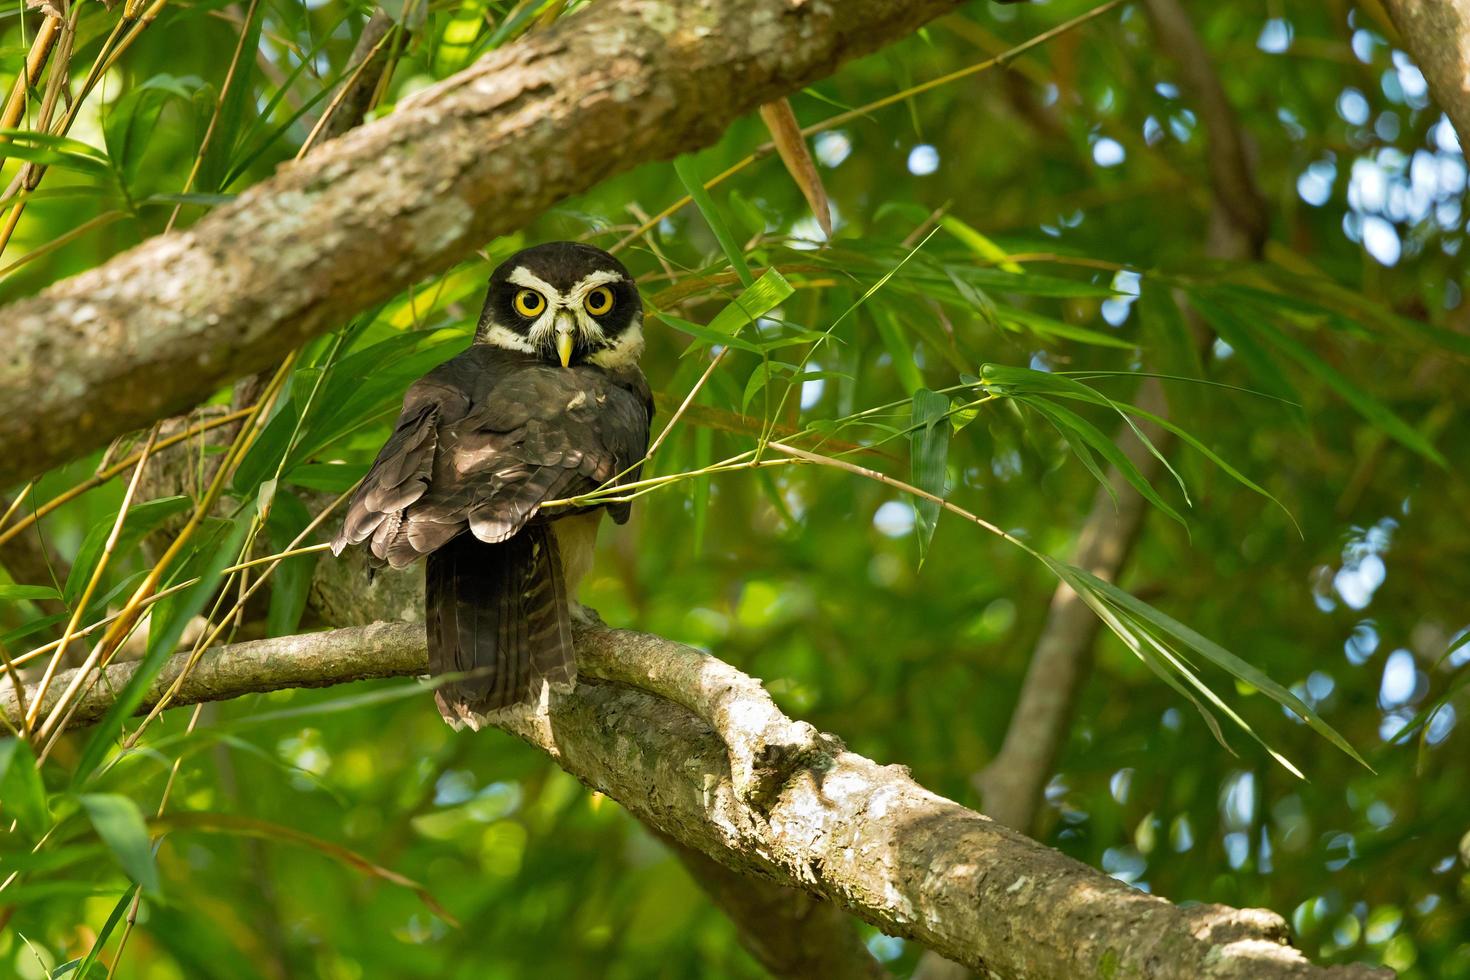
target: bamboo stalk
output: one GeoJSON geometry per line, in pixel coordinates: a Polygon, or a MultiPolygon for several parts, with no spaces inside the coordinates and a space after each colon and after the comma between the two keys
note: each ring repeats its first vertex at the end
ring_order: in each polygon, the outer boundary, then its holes
{"type": "MultiPolygon", "coordinates": [[[[61,21],[53,17],[46,17],[31,46],[23,73],[16,79],[3,111],[0,115],[0,129],[18,129],[22,120],[28,100],[28,94],[38,83],[60,34],[61,21]]],[[[0,136],[0,147],[10,141],[9,137],[0,136]]],[[[5,155],[0,151],[0,167],[5,163],[5,155]]]]}
{"type": "Polygon", "coordinates": [[[143,450],[118,510],[111,530],[96,564],[80,597],[77,601],[59,640],[54,655],[48,663],[38,686],[38,696],[25,717],[28,732],[35,723],[39,714],[41,703],[59,664],[86,608],[101,581],[120,536],[125,519],[148,459],[153,450],[158,432],[158,425],[155,425],[143,450]]]}
{"type": "MultiPolygon", "coordinates": [[[[105,483],[128,468],[140,458],[141,453],[135,453],[97,473],[42,505],[21,519],[13,526],[0,533],[0,547],[43,517],[87,492],[105,483]]],[[[194,425],[179,433],[162,440],[155,446],[155,451],[160,451],[203,432],[238,420],[250,414],[257,407],[252,405],[194,425]]],[[[3,527],[18,502],[11,505],[4,518],[0,518],[0,527],[3,527]]]]}

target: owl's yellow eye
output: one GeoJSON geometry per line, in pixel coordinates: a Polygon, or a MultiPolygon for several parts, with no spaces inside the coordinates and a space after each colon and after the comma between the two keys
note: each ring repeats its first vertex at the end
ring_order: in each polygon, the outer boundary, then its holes
{"type": "Polygon", "coordinates": [[[606,315],[614,306],[614,296],[611,290],[605,286],[600,286],[591,290],[586,296],[584,303],[587,312],[596,316],[606,315]]]}
{"type": "Polygon", "coordinates": [[[537,317],[546,309],[546,299],[539,293],[530,289],[521,289],[516,294],[513,302],[516,311],[524,317],[537,317]]]}

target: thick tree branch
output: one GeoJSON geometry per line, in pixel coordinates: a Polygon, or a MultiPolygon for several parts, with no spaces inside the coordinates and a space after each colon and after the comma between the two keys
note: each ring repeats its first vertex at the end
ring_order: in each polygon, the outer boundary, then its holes
{"type": "Polygon", "coordinates": [[[1458,135],[1461,148],[1470,154],[1470,0],[1382,0],[1407,49],[1423,72],[1434,100],[1447,114],[1458,135]]]}
{"type": "Polygon", "coordinates": [[[741,943],[774,977],[792,980],[882,980],[890,975],[864,947],[852,917],[834,904],[809,892],[786,886],[766,878],[738,872],[665,836],[664,841],[712,900],[737,927],[741,943]]]}
{"type": "Polygon", "coordinates": [[[497,235],[520,228],[552,204],[633,166],[713,143],[732,119],[830,73],[845,60],[874,50],[959,5],[953,0],[608,0],[489,55],[478,64],[401,104],[394,114],[342,136],[178,234],[162,236],[0,312],[7,334],[0,380],[0,487],[105,444],[109,438],[194,405],[233,378],[258,370],[305,340],[463,258],[497,235]]]}
{"type": "MultiPolygon", "coordinates": [[[[593,627],[578,630],[576,641],[583,676],[573,691],[536,710],[505,714],[499,725],[549,754],[588,785],[618,800],[631,814],[674,840],[739,872],[761,875],[829,899],[890,934],[911,938],[966,965],[1014,980],[1105,977],[1200,978],[1373,978],[1386,973],[1362,966],[1318,968],[1285,943],[1286,924],[1272,912],[1211,906],[1179,907],[1130,887],[918,786],[903,767],[879,765],[783,716],[756,681],[703,652],[652,636],[593,627]],[[729,759],[774,760],[778,783],[759,787],[751,801],[741,796],[729,759]],[[676,701],[622,682],[648,683],[676,701]],[[650,681],[646,671],[654,662],[667,667],[650,681]]],[[[424,672],[427,661],[423,628],[413,624],[375,625],[240,644],[208,651],[179,691],[176,704],[229,698],[252,692],[424,672]]],[[[113,664],[77,714],[79,719],[97,718],[134,667],[113,664]]],[[[151,689],[144,708],[182,669],[187,653],[174,658],[151,689]]],[[[15,718],[14,693],[0,693],[0,710],[15,718]]]]}

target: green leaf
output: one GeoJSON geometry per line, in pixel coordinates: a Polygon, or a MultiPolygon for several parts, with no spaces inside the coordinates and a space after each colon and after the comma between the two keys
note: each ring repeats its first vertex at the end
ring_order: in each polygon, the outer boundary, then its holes
{"type": "Polygon", "coordinates": [[[764,234],[772,225],[757,205],[744,195],[735,190],[730,190],[727,199],[731,208],[744,227],[744,231],[752,238],[764,234]]]}
{"type": "Polygon", "coordinates": [[[155,825],[171,831],[217,833],[250,837],[310,848],[327,857],[363,874],[413,891],[428,908],[447,922],[457,925],[456,921],[421,884],[369,860],[364,856],[341,845],[316,837],[297,828],[238,814],[191,811],[166,814],[153,820],[155,825]]]}
{"type": "Polygon", "coordinates": [[[668,313],[659,311],[654,314],[663,322],[674,329],[695,338],[695,340],[711,346],[727,346],[757,354],[762,353],[762,346],[733,335],[721,333],[701,324],[694,323],[668,313]]]}
{"type": "MultiPolygon", "coordinates": [[[[950,419],[953,430],[957,433],[973,422],[980,415],[980,405],[976,402],[968,402],[965,406],[952,409],[950,419]]],[[[972,375],[960,374],[960,380],[962,384],[973,389],[980,387],[980,379],[972,375]]]]}
{"type": "Polygon", "coordinates": [[[1001,324],[1011,329],[1032,333],[1041,338],[1052,340],[1069,340],[1089,345],[1131,350],[1137,347],[1136,343],[1094,330],[1067,323],[1032,311],[1006,305],[997,304],[995,308],[996,316],[1001,324]]]}
{"type": "Polygon", "coordinates": [[[1118,407],[1126,412],[1148,420],[1172,433],[1204,456],[1237,482],[1275,504],[1303,537],[1301,529],[1294,516],[1279,499],[1239,471],[1192,434],[1168,419],[1131,404],[1117,403],[1118,407]]]}
{"type": "Polygon", "coordinates": [[[1120,294],[1110,287],[1083,281],[1027,272],[1011,273],[992,268],[984,268],[947,264],[943,268],[951,284],[990,290],[1004,294],[1023,295],[1052,298],[1075,298],[1108,299],[1120,294]]]}
{"type": "MultiPolygon", "coordinates": [[[[1151,353],[1150,361],[1159,372],[1185,378],[1199,379],[1204,377],[1204,369],[1193,331],[1185,321],[1169,286],[1151,279],[1144,279],[1137,305],[1142,335],[1147,342],[1151,353]]],[[[1183,414],[1187,417],[1198,417],[1201,413],[1201,401],[1194,386],[1186,386],[1178,395],[1170,388],[1171,414],[1183,414]]]]}
{"type": "Polygon", "coordinates": [[[18,627],[0,635],[0,645],[8,646],[20,640],[65,622],[70,619],[70,613],[63,612],[33,619],[18,627]]]}
{"type": "Polygon", "coordinates": [[[82,794],[76,797],[90,819],[95,830],[127,875],[146,892],[157,893],[160,888],[160,881],[146,824],[135,803],[127,797],[117,794],[82,794]]]}
{"type": "Polygon", "coordinates": [[[49,586],[25,585],[4,583],[0,583],[0,600],[8,601],[61,599],[61,593],[53,587],[49,586]]]}
{"type": "Polygon", "coordinates": [[[1414,428],[1372,396],[1363,388],[1343,375],[1324,361],[1294,337],[1270,324],[1263,321],[1256,326],[1272,345],[1289,356],[1316,378],[1324,383],[1346,401],[1362,416],[1397,441],[1441,466],[1449,465],[1445,457],[1414,428]]]}
{"type": "Polygon", "coordinates": [[[254,53],[258,50],[264,18],[264,7],[246,8],[254,13],[242,27],[238,50],[241,54],[228,81],[228,88],[222,92],[213,119],[213,132],[208,146],[203,147],[195,189],[208,194],[224,190],[226,176],[237,153],[237,147],[247,115],[257,112],[254,93],[256,76],[259,70],[254,53]]]}
{"type": "Polygon", "coordinates": [[[124,187],[132,187],[161,113],[170,102],[180,100],[190,106],[194,106],[194,95],[205,84],[197,77],[178,78],[168,74],[159,74],[131,88],[107,109],[104,130],[105,143],[124,187]]]}
{"type": "Polygon", "coordinates": [[[773,310],[794,293],[794,287],[773,267],[745,289],[708,322],[708,329],[720,334],[733,336],[773,310]]]}
{"type": "Polygon", "coordinates": [[[939,225],[950,233],[984,260],[997,266],[1006,273],[1025,273],[1022,266],[1006,258],[1007,252],[977,230],[953,215],[946,215],[940,219],[939,225]]]}
{"type": "Polygon", "coordinates": [[[741,412],[747,414],[751,401],[768,385],[772,378],[778,374],[792,375],[798,370],[797,366],[782,362],[763,360],[751,374],[747,381],[741,400],[741,412]]]}
{"type": "MultiPolygon", "coordinates": [[[[120,896],[104,924],[97,934],[87,955],[76,963],[76,975],[79,980],[87,980],[94,968],[98,966],[98,959],[112,933],[123,917],[138,891],[139,886],[135,884],[120,896]]],[[[61,975],[62,970],[58,968],[52,976],[61,975]]],[[[107,972],[105,966],[102,971],[105,978],[107,972]]]]}
{"type": "Polygon", "coordinates": [[[836,379],[850,379],[850,375],[832,371],[807,371],[799,373],[797,366],[781,362],[765,361],[754,370],[747,382],[741,401],[741,413],[747,413],[751,402],[770,382],[780,375],[785,375],[788,386],[800,386],[809,382],[836,379]]]}
{"type": "MultiPolygon", "coordinates": [[[[390,361],[377,361],[372,354],[373,348],[343,357],[331,366],[327,379],[315,399],[313,413],[288,457],[288,465],[306,461],[374,418],[390,419],[395,416],[408,387],[428,372],[465,350],[470,338],[464,335],[445,336],[440,330],[416,332],[417,348],[390,361]]],[[[274,463],[268,472],[275,473],[274,463]]]]}
{"type": "MultiPolygon", "coordinates": [[[[915,392],[912,399],[911,480],[916,487],[939,498],[945,495],[946,466],[951,431],[948,423],[949,399],[944,395],[922,388],[915,392]]],[[[918,497],[914,503],[917,518],[915,528],[922,563],[936,529],[942,507],[938,502],[918,497]]]]}
{"type": "Polygon", "coordinates": [[[112,162],[102,150],[69,137],[26,130],[0,128],[0,137],[9,138],[3,145],[4,156],[45,165],[56,166],[110,181],[113,176],[112,162]]]}
{"type": "MultiPolygon", "coordinates": [[[[1065,407],[1042,398],[1026,398],[1023,403],[1045,417],[1065,435],[1068,429],[1101,455],[1149,502],[1182,525],[1188,527],[1184,517],[1161,497],[1126,454],[1109,438],[1089,422],[1065,407]]],[[[1088,469],[1107,486],[1107,481],[1093,465],[1088,469]]]]}
{"type": "Polygon", "coordinates": [[[750,287],[755,280],[740,247],[704,185],[693,156],[687,154],[675,158],[674,168],[691,199],[716,237],[732,268],[744,286],[750,287]]]}
{"type": "Polygon", "coordinates": [[[339,494],[351,488],[361,479],[363,472],[360,468],[338,463],[307,463],[296,466],[285,473],[282,482],[303,488],[339,494]]]}
{"type": "Polygon", "coordinates": [[[29,744],[14,737],[0,738],[0,798],[4,804],[4,813],[15,820],[20,831],[31,840],[38,840],[51,825],[51,816],[43,783],[36,765],[36,760],[29,744]]]}
{"type": "MultiPolygon", "coordinates": [[[[1267,352],[1255,341],[1250,324],[1244,321],[1232,310],[1214,301],[1207,296],[1196,293],[1190,295],[1190,303],[1211,325],[1219,336],[1231,347],[1255,381],[1269,392],[1288,402],[1295,404],[1299,402],[1298,394],[1267,352]]],[[[1300,421],[1305,418],[1299,409],[1295,414],[1300,421]]]]}
{"type": "MultiPolygon", "coordinates": [[[[271,574],[269,582],[270,596],[267,621],[270,636],[283,636],[296,632],[305,609],[312,577],[319,555],[311,554],[283,559],[271,574]]],[[[285,551],[296,537],[309,525],[312,515],[298,497],[290,493],[278,493],[266,523],[267,537],[275,553],[285,551]]]]}
{"type": "MultiPolygon", "coordinates": [[[[1117,414],[1152,456],[1156,458],[1176,481],[1187,503],[1191,503],[1186,485],[1176,470],[1150,439],[1132,420],[1120,404],[1098,391],[1064,374],[991,364],[982,365],[982,376],[988,384],[1002,385],[1007,391],[1030,390],[1078,400],[1107,408],[1117,414]]],[[[1028,400],[1027,404],[1034,404],[1034,400],[1028,400]]]]}
{"type": "Polygon", "coordinates": [[[467,64],[473,50],[473,45],[485,24],[486,0],[463,0],[443,27],[433,61],[435,78],[444,78],[457,72],[467,64]]]}
{"type": "Polygon", "coordinates": [[[918,390],[924,387],[924,380],[915,360],[912,347],[904,340],[901,325],[896,315],[886,309],[879,308],[873,311],[873,318],[880,337],[892,361],[894,371],[907,394],[912,398],[918,390]]]}
{"type": "Polygon", "coordinates": [[[1236,679],[1252,686],[1303,720],[1306,724],[1364,767],[1373,770],[1347,740],[1296,695],[1251,664],[1187,626],[1138,599],[1119,587],[1079,568],[1068,566],[1083,583],[1106,597],[1110,601],[1162,633],[1172,637],[1227,672],[1236,679]]]}

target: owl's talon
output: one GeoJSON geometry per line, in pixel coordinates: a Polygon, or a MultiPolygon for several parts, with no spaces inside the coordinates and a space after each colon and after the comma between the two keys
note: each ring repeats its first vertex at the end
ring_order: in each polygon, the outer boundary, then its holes
{"type": "Polygon", "coordinates": [[[568,610],[571,623],[582,626],[588,626],[607,627],[605,623],[595,609],[577,602],[570,602],[568,610]]]}

